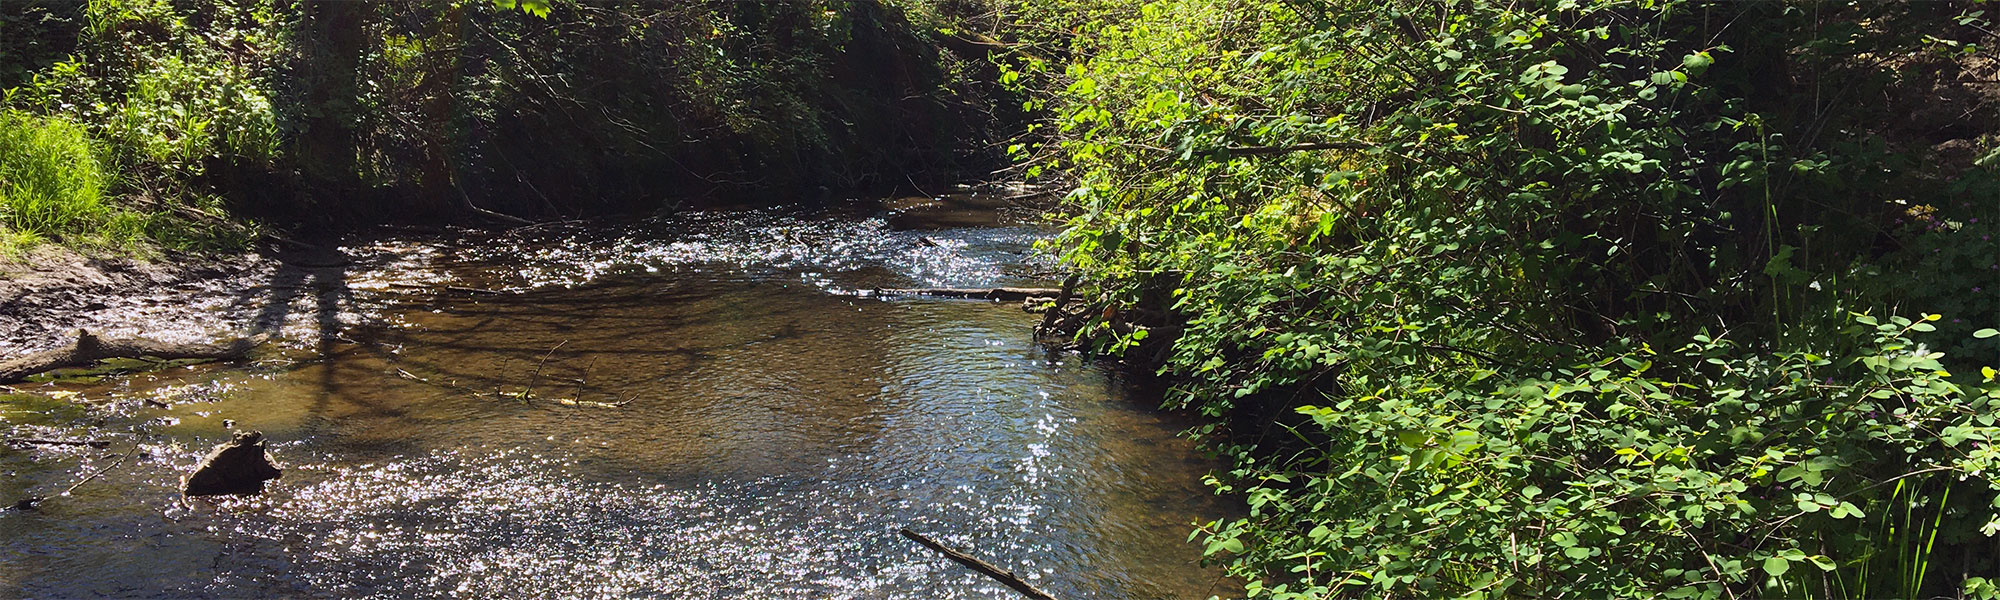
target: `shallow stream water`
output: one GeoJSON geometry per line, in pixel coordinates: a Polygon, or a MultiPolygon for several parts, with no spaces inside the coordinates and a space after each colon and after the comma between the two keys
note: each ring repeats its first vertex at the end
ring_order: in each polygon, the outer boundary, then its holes
{"type": "MultiPolygon", "coordinates": [[[[1232,590],[1186,540],[1193,523],[1228,512],[1199,479],[1215,466],[1175,434],[1191,424],[1127,393],[1104,368],[1038,347],[1029,336],[1037,317],[1007,303],[871,296],[876,287],[1046,285],[1029,249],[1044,232],[987,207],[918,201],[802,213],[795,209],[681,213],[627,225],[556,225],[505,233],[357,241],[317,267],[289,270],[193,302],[205,308],[178,328],[213,322],[282,333],[282,342],[245,364],[196,366],[24,385],[0,404],[9,437],[100,438],[110,447],[0,448],[0,501],[58,493],[96,470],[105,474],[30,511],[0,510],[0,597],[132,596],[850,598],[1014,598],[1016,593],[897,536],[907,526],[1011,569],[1062,598],[1202,598],[1232,590]],[[177,479],[232,428],[263,431],[285,475],[261,497],[181,499],[177,479]]],[[[178,325],[135,318],[124,326],[138,334],[178,325]]]]}

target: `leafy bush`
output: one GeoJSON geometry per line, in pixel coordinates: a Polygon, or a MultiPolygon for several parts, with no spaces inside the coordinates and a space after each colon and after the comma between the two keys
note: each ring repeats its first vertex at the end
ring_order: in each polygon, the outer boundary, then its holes
{"type": "MultiPolygon", "coordinates": [[[[3,105],[16,120],[61,124],[62,147],[78,144],[92,148],[91,160],[63,176],[92,184],[72,186],[78,199],[61,203],[91,217],[63,219],[61,226],[16,227],[15,243],[31,242],[31,237],[56,237],[66,242],[110,243],[141,253],[152,243],[178,249],[238,248],[247,242],[254,229],[229,218],[207,177],[213,164],[270,165],[280,149],[276,113],[258,71],[277,40],[272,3],[255,1],[200,3],[184,10],[165,0],[109,0],[82,5],[78,12],[85,23],[68,42],[78,51],[34,74],[24,85],[6,90],[3,105]]],[[[34,44],[62,43],[44,39],[34,44]]]]}
{"type": "Polygon", "coordinates": [[[1342,378],[1367,391],[1296,409],[1312,419],[1313,449],[1271,464],[1248,465],[1221,488],[1246,494],[1251,517],[1206,526],[1208,549],[1238,552],[1231,567],[1254,578],[1251,592],[1281,598],[1376,594],[1471,597],[1545,596],[1719,598],[1746,593],[1777,597],[1923,597],[1937,593],[1939,581],[2000,569],[1991,556],[1953,556],[1932,549],[1965,546],[1999,530],[1990,475],[1996,459],[1993,403],[2000,400],[1990,369],[1977,389],[1952,384],[1937,358],[1905,336],[1932,326],[1899,318],[1884,323],[1862,316],[1840,360],[1803,351],[1763,355],[1705,335],[1667,357],[1642,347],[1592,363],[1516,379],[1477,366],[1371,369],[1342,378]],[[1671,361],[1694,369],[1657,368],[1671,361]]]}
{"type": "Polygon", "coordinates": [[[108,116],[106,134],[134,160],[184,177],[201,174],[206,159],[225,156],[238,160],[270,160],[278,150],[276,123],[270,102],[242,72],[232,72],[228,65],[200,65],[174,55],[159,59],[152,67],[135,75],[124,99],[108,116]]]}
{"type": "Polygon", "coordinates": [[[1048,147],[1021,154],[1075,178],[1069,225],[1053,249],[1097,282],[1098,316],[1078,335],[1176,381],[1168,402],[1225,419],[1203,431],[1238,464],[1214,483],[1250,502],[1251,518],[1207,524],[1196,537],[1258,596],[1917,596],[1988,590],[1993,523],[1991,377],[1974,376],[2000,309],[1975,292],[2000,287],[2000,273],[1963,264],[1981,261],[1976,205],[1998,193],[1991,164],[1921,169],[1941,147],[1987,144],[1996,115],[1954,83],[1968,49],[1988,42],[1983,13],[1947,4],[1920,5],[1578,1],[1451,3],[1179,0],[1148,3],[1139,12],[1080,9],[1054,27],[1021,27],[1035,48],[1064,43],[1059,70],[1011,62],[1054,99],[1048,147]],[[1914,88],[1968,104],[1948,115],[1908,96],[1914,88]],[[1934,228],[1912,229],[1913,207],[1943,208],[1934,228]],[[1917,322],[1852,316],[1946,310],[1917,322]]]}
{"type": "Polygon", "coordinates": [[[267,161],[278,151],[276,116],[258,72],[263,56],[273,52],[275,15],[259,2],[203,4],[198,10],[181,11],[165,0],[110,0],[90,3],[85,14],[88,20],[79,44],[85,50],[35,76],[31,84],[9,92],[11,103],[92,126],[122,171],[134,171],[148,185],[172,185],[201,174],[209,158],[267,161]]]}

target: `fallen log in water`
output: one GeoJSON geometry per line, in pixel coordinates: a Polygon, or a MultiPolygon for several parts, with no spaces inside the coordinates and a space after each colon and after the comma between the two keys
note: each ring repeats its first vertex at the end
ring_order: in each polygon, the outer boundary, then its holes
{"type": "Polygon", "coordinates": [[[1009,571],[997,567],[963,552],[947,547],[928,537],[905,528],[900,530],[901,535],[912,540],[957,562],[1011,587],[1029,598],[1040,600],[1055,600],[1054,596],[1027,583],[1009,571]]]}
{"type": "Polygon", "coordinates": [[[29,438],[9,438],[4,441],[11,445],[45,445],[68,446],[87,446],[100,449],[109,447],[110,442],[99,440],[72,440],[29,438]]]}
{"type": "Polygon", "coordinates": [[[102,360],[117,358],[153,358],[167,360],[193,359],[212,360],[232,360],[244,357],[251,350],[268,340],[268,334],[236,339],[223,344],[178,344],[135,338],[102,339],[84,330],[78,330],[76,338],[69,347],[38,352],[0,361],[0,383],[16,382],[35,374],[57,369],[87,366],[102,360]]]}
{"type": "Polygon", "coordinates": [[[1007,301],[1018,301],[1033,297],[1056,297],[1061,293],[1061,289],[1045,288],[997,287],[999,288],[885,288],[873,290],[876,295],[913,295],[1007,301]]]}

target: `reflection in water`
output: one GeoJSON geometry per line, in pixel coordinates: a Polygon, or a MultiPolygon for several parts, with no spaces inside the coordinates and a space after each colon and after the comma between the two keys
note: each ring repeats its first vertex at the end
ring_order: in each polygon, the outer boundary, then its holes
{"type": "MultiPolygon", "coordinates": [[[[305,314],[319,334],[264,368],[216,368],[80,389],[88,395],[154,398],[170,408],[123,406],[108,416],[147,457],[33,513],[0,512],[0,596],[103,594],[541,597],[1010,598],[1015,592],[931,554],[894,534],[907,526],[970,549],[1062,596],[1103,598],[1202,597],[1231,591],[1184,540],[1191,522],[1223,511],[1198,481],[1210,465],[1173,434],[1187,424],[1125,399],[1100,369],[1048,357],[1026,337],[1035,318],[1010,306],[958,301],[885,301],[840,292],[893,285],[1006,285],[1035,230],[1001,227],[917,232],[893,231],[880,219],[796,219],[774,212],[700,214],[628,230],[555,232],[479,242],[503,250],[489,254],[423,241],[383,241],[400,259],[337,275],[363,291],[394,281],[519,291],[504,295],[416,297],[384,304],[373,324],[343,318],[338,297],[305,314]],[[177,502],[174,477],[224,433],[223,418],[266,433],[287,473],[264,497],[177,502]]],[[[24,474],[3,492],[45,489],[93,453],[8,455],[0,468],[24,474]]],[[[88,418],[49,416],[39,425],[89,427],[88,418]]]]}

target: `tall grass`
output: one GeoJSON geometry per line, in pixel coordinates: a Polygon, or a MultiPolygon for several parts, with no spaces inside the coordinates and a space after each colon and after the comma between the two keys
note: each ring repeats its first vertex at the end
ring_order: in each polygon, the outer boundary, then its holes
{"type": "Polygon", "coordinates": [[[60,118],[43,118],[12,110],[0,111],[0,234],[0,245],[9,246],[9,253],[47,238],[87,246],[124,245],[143,238],[145,219],[107,205],[105,197],[112,175],[99,158],[99,150],[83,126],[60,118]]]}
{"type": "Polygon", "coordinates": [[[1869,599],[1975,598],[1988,599],[1999,597],[1988,578],[1979,576],[1986,563],[1970,560],[1971,553],[1989,545],[1965,540],[1979,535],[1972,531],[1951,531],[1952,522],[1966,523],[1963,513],[1980,507],[1951,504],[1956,481],[1949,477],[1912,477],[1896,479],[1890,495],[1870,501],[1859,547],[1830,548],[1824,535],[1815,539],[1827,554],[1854,557],[1825,572],[1812,569],[1794,569],[1784,576],[1770,578],[1768,592],[1774,597],[1808,600],[1852,598],[1869,599]],[[1954,549],[1968,554],[1955,562],[1951,553],[1954,549]]]}

